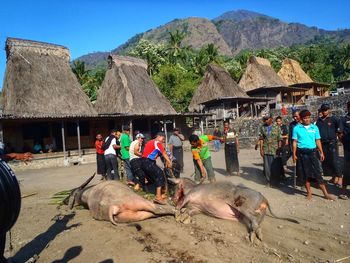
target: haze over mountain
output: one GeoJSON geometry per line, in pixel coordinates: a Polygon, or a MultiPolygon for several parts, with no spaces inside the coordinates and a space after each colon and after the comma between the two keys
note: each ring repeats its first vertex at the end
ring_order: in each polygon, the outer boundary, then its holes
{"type": "MultiPolygon", "coordinates": [[[[166,24],[136,35],[124,44],[110,51],[113,53],[125,53],[138,43],[143,38],[155,43],[165,43],[169,38],[169,33],[177,29],[181,32],[185,32],[186,36],[182,44],[188,45],[195,49],[199,49],[206,44],[211,43],[218,47],[219,52],[224,55],[234,55],[245,49],[254,49],[270,48],[282,46],[288,46],[307,43],[318,37],[333,37],[338,43],[350,41],[350,29],[332,31],[320,29],[316,27],[311,27],[298,23],[287,23],[271,17],[251,11],[241,10],[225,12],[211,21],[204,18],[196,18],[192,17],[184,19],[176,19],[166,24]]],[[[106,59],[110,52],[95,52],[76,58],[85,62],[88,67],[94,67],[106,59]]]]}

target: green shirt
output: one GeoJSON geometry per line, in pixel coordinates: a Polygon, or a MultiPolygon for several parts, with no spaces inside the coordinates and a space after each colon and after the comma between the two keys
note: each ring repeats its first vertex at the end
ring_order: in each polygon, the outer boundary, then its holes
{"type": "Polygon", "coordinates": [[[193,156],[194,159],[196,160],[200,159],[203,160],[207,159],[212,156],[211,155],[209,149],[208,142],[212,140],[212,136],[210,135],[203,135],[199,137],[200,141],[198,147],[192,147],[191,149],[193,156]]]}
{"type": "Polygon", "coordinates": [[[122,133],[120,140],[121,147],[121,151],[122,159],[129,159],[130,157],[129,150],[125,147],[130,147],[131,141],[131,140],[128,134],[124,133],[122,133]]]}
{"type": "Polygon", "coordinates": [[[278,142],[282,140],[280,127],[275,124],[271,125],[270,127],[264,124],[260,129],[259,134],[259,139],[264,141],[263,142],[263,146],[264,154],[271,155],[276,155],[276,151],[278,148],[278,142]]]}

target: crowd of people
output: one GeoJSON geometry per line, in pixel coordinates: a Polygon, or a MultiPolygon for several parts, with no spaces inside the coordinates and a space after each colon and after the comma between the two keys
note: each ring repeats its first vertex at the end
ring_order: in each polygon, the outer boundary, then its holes
{"type": "MultiPolygon", "coordinates": [[[[348,199],[346,188],[349,183],[350,159],[350,113],[343,117],[339,118],[329,115],[330,106],[323,103],[318,111],[318,119],[311,124],[311,112],[307,110],[300,111],[293,109],[292,115],[293,121],[287,125],[283,123],[283,117],[279,116],[274,119],[271,115],[262,116],[263,123],[259,129],[259,137],[256,147],[260,152],[263,162],[263,170],[268,186],[278,186],[280,182],[286,179],[287,162],[291,157],[296,167],[292,170],[295,180],[294,186],[298,185],[306,189],[308,199],[312,198],[311,182],[317,182],[326,199],[332,199],[336,198],[327,191],[327,182],[342,188],[339,198],[348,199]],[[344,151],[344,168],[340,167],[340,163],[338,151],[338,141],[343,143],[344,151]],[[325,182],[323,178],[330,175],[332,180],[325,182]]],[[[162,204],[166,203],[165,182],[165,176],[171,176],[179,177],[184,168],[183,155],[183,142],[185,138],[178,128],[174,129],[165,148],[166,135],[160,131],[155,138],[145,143],[145,136],[138,132],[134,134],[134,142],[130,138],[130,130],[129,126],[123,126],[121,133],[113,129],[109,136],[103,140],[101,133],[96,136],[97,173],[107,180],[120,180],[120,164],[122,164],[127,183],[137,191],[147,189],[147,184],[154,184],[156,196],[155,202],[162,204]],[[163,170],[155,163],[159,156],[163,162],[165,169],[163,170]],[[118,157],[120,161],[118,166],[118,157]]],[[[237,131],[231,127],[229,121],[224,121],[222,133],[220,127],[216,126],[212,134],[198,135],[194,133],[189,136],[195,172],[194,178],[197,183],[207,180],[212,183],[216,181],[209,147],[209,143],[213,141],[213,151],[217,153],[224,144],[226,170],[227,176],[240,176],[239,160],[238,156],[240,147],[237,131]]],[[[350,101],[347,105],[349,113],[350,111],[350,101]]]]}

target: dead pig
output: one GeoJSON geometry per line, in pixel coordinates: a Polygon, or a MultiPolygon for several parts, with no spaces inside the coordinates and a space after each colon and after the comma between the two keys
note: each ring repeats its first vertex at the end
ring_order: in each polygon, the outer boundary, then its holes
{"type": "MultiPolygon", "coordinates": [[[[249,229],[251,242],[255,237],[255,236],[262,240],[262,235],[260,226],[266,214],[267,207],[272,215],[272,216],[295,223],[300,223],[294,219],[284,218],[280,218],[274,215],[266,198],[259,192],[241,185],[235,185],[230,182],[218,182],[210,184],[197,184],[193,181],[186,178],[180,179],[168,179],[178,185],[173,198],[177,210],[182,211],[183,207],[188,209],[184,212],[190,216],[200,213],[204,213],[214,217],[235,221],[239,220],[245,223],[249,229]]],[[[182,215],[180,212],[180,218],[182,215]]]]}
{"type": "Polygon", "coordinates": [[[167,205],[158,205],[140,196],[131,190],[129,187],[118,181],[107,181],[85,188],[85,186],[93,179],[91,178],[81,186],[72,192],[68,199],[70,208],[71,208],[75,205],[82,205],[86,207],[90,210],[90,213],[94,219],[109,221],[114,224],[139,221],[154,217],[169,215],[174,215],[175,211],[174,207],[167,205]]]}

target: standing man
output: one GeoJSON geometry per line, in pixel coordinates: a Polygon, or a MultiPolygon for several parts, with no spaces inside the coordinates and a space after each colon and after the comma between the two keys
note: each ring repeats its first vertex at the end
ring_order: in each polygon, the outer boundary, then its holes
{"type": "Polygon", "coordinates": [[[121,148],[121,154],[124,166],[125,171],[127,176],[127,184],[130,185],[134,186],[135,185],[134,181],[134,177],[131,169],[130,160],[129,148],[131,144],[130,133],[130,127],[127,125],[123,125],[122,130],[123,130],[122,133],[120,140],[121,148]]]}
{"type": "Polygon", "coordinates": [[[239,154],[239,144],[238,135],[235,131],[235,130],[231,128],[228,121],[225,121],[224,124],[223,136],[225,145],[225,159],[227,175],[232,176],[233,176],[235,172],[237,176],[240,176],[239,169],[238,152],[239,154]]]}
{"type": "Polygon", "coordinates": [[[320,132],[322,147],[324,152],[325,158],[324,162],[322,164],[324,174],[325,173],[332,176],[331,182],[339,186],[342,186],[342,173],[339,166],[339,157],[338,153],[337,136],[340,137],[342,132],[341,125],[339,119],[334,116],[330,117],[329,114],[329,110],[330,108],[328,104],[322,104],[320,108],[321,117],[318,118],[316,124],[320,132]]]}
{"type": "Polygon", "coordinates": [[[168,144],[169,145],[169,149],[177,161],[180,167],[180,172],[183,173],[184,162],[183,159],[183,142],[185,139],[184,135],[181,134],[179,129],[178,128],[174,128],[173,134],[170,136],[168,144]]]}
{"type": "Polygon", "coordinates": [[[297,159],[299,163],[298,167],[307,191],[307,198],[309,201],[312,197],[312,193],[310,183],[313,179],[317,181],[326,199],[333,200],[335,198],[328,194],[326,187],[323,181],[322,174],[322,169],[320,161],[317,156],[317,148],[322,162],[325,158],[320,140],[320,135],[319,130],[317,126],[311,123],[311,114],[308,110],[304,110],[300,112],[301,124],[299,124],[293,129],[293,133],[292,137],[293,141],[293,161],[294,163],[297,159]]]}
{"type": "MultiPolygon", "coordinates": [[[[218,152],[219,150],[220,152],[221,145],[220,140],[214,140],[214,151],[218,152]]],[[[222,137],[222,134],[219,128],[219,126],[216,126],[214,130],[213,135],[217,137],[222,137]]]]}
{"type": "Polygon", "coordinates": [[[154,202],[160,204],[166,204],[166,196],[161,192],[165,190],[165,177],[161,168],[156,165],[156,160],[161,154],[165,160],[165,166],[170,169],[172,168],[172,163],[165,150],[163,145],[165,142],[165,134],[162,132],[158,132],[156,138],[148,142],[145,146],[142,156],[142,169],[145,174],[149,180],[155,183],[156,189],[156,197],[154,202]]]}
{"type": "Polygon", "coordinates": [[[101,179],[102,180],[106,179],[106,167],[104,154],[103,143],[104,143],[103,138],[101,134],[97,134],[96,137],[95,145],[96,153],[97,174],[99,174],[102,176],[101,179]]]}
{"type": "Polygon", "coordinates": [[[341,138],[341,140],[343,144],[344,151],[344,155],[343,180],[341,195],[340,194],[338,198],[347,200],[349,198],[346,194],[346,189],[347,187],[350,183],[350,100],[349,102],[348,100],[347,105],[348,114],[344,116],[341,120],[341,122],[343,130],[343,134],[341,138]]]}
{"type": "Polygon", "coordinates": [[[283,167],[278,171],[280,174],[274,174],[275,169],[271,169],[277,165],[276,159],[277,155],[277,151],[281,148],[281,142],[282,138],[280,129],[277,125],[273,124],[272,116],[263,116],[264,125],[260,128],[259,135],[260,154],[263,159],[264,167],[264,172],[267,182],[267,186],[269,187],[271,183],[272,175],[280,177],[283,173],[283,167]]]}
{"type": "Polygon", "coordinates": [[[281,131],[282,141],[282,160],[285,171],[287,162],[291,155],[290,154],[289,138],[288,133],[288,127],[284,124],[281,116],[277,116],[279,117],[276,117],[275,121],[278,127],[280,127],[281,131]]]}
{"type": "Polygon", "coordinates": [[[191,150],[193,155],[193,159],[195,170],[195,181],[198,182],[200,181],[203,182],[207,176],[210,182],[215,182],[215,175],[212,164],[211,160],[211,156],[209,148],[208,143],[213,140],[218,140],[223,141],[223,139],[215,136],[209,135],[203,135],[199,137],[193,133],[189,138],[189,141],[191,145],[191,150]]]}
{"type": "Polygon", "coordinates": [[[107,180],[120,180],[119,176],[118,167],[117,156],[117,152],[120,148],[120,146],[116,143],[119,138],[118,134],[116,130],[111,130],[110,135],[110,136],[106,138],[105,143],[103,148],[105,149],[104,154],[106,164],[107,180]],[[112,173],[112,169],[113,171],[113,176],[112,173]]]}
{"type": "Polygon", "coordinates": [[[145,136],[141,133],[138,133],[135,140],[131,143],[129,150],[130,158],[130,163],[133,175],[134,175],[135,181],[134,180],[135,185],[134,189],[137,191],[141,190],[140,185],[144,190],[145,182],[145,176],[142,170],[141,163],[142,165],[142,151],[141,151],[145,136]]]}

